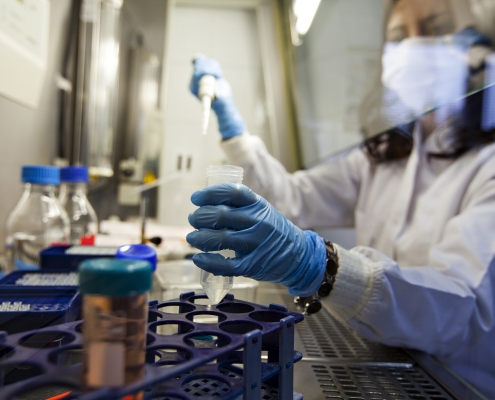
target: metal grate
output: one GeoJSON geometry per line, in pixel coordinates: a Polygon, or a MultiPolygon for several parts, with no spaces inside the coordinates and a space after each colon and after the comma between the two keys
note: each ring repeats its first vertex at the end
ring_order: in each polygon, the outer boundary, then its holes
{"type": "MultiPolygon", "coordinates": [[[[214,379],[203,378],[191,381],[184,385],[183,389],[189,394],[200,397],[217,397],[224,396],[230,390],[229,386],[224,383],[214,379]]],[[[279,400],[279,389],[264,383],[263,383],[261,387],[261,400],[279,400]]],[[[219,368],[221,373],[235,379],[242,379],[242,374],[232,371],[227,368],[219,368]]],[[[175,400],[175,398],[169,397],[165,397],[165,400],[175,400]]]]}
{"type": "Polygon", "coordinates": [[[264,400],[278,400],[279,398],[279,392],[277,388],[272,387],[265,384],[264,383],[261,387],[261,399],[264,400]]]}
{"type": "Polygon", "coordinates": [[[217,397],[224,396],[230,389],[229,385],[221,381],[214,379],[202,378],[204,379],[194,379],[183,385],[183,388],[185,392],[191,395],[199,397],[217,397]]]}
{"type": "MultiPolygon", "coordinates": [[[[412,361],[408,355],[401,349],[390,347],[364,339],[333,317],[324,308],[315,315],[305,317],[304,321],[296,325],[296,331],[304,348],[304,358],[322,358],[335,360],[336,359],[342,359],[363,362],[411,363],[412,361]]],[[[285,303],[291,311],[300,311],[294,303],[292,298],[287,295],[284,298],[285,303]]]]}
{"type": "Polygon", "coordinates": [[[448,394],[422,370],[417,368],[400,368],[369,366],[323,365],[315,364],[311,366],[326,399],[331,399],[335,400],[344,399],[362,400],[366,399],[381,400],[391,399],[430,400],[453,400],[448,394]]]}

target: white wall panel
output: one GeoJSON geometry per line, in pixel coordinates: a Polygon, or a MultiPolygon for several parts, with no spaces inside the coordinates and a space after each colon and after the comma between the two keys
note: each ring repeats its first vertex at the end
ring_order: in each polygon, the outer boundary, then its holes
{"type": "Polygon", "coordinates": [[[38,109],[34,110],[24,106],[4,97],[0,96],[0,234],[0,253],[2,253],[5,234],[5,223],[7,216],[21,196],[23,186],[20,182],[21,166],[28,164],[51,164],[56,153],[57,135],[59,119],[59,90],[56,85],[56,79],[61,69],[65,43],[68,33],[71,2],[66,0],[51,0],[50,19],[49,44],[45,77],[38,109]]]}
{"type": "Polygon", "coordinates": [[[221,62],[225,77],[232,86],[237,107],[244,119],[251,133],[258,134],[270,144],[265,108],[265,99],[258,33],[255,11],[235,8],[212,8],[188,6],[177,6],[172,9],[170,17],[168,54],[165,68],[167,87],[165,106],[165,133],[161,155],[161,177],[177,170],[177,154],[192,158],[192,169],[180,178],[161,187],[159,194],[159,219],[161,223],[172,225],[188,226],[187,215],[196,208],[190,203],[190,197],[193,192],[204,187],[207,165],[220,163],[226,159],[220,147],[220,138],[216,117],[212,111],[208,133],[204,137],[201,133],[201,107],[199,101],[190,93],[188,88],[192,72],[192,59],[198,52],[217,59],[221,62]]]}

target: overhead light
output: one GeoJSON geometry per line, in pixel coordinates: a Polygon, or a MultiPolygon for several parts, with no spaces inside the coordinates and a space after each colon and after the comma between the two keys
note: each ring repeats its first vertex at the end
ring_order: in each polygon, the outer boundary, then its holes
{"type": "Polygon", "coordinates": [[[315,15],[321,0],[294,0],[293,7],[293,11],[296,18],[296,30],[299,35],[305,35],[308,31],[310,27],[315,15]]]}

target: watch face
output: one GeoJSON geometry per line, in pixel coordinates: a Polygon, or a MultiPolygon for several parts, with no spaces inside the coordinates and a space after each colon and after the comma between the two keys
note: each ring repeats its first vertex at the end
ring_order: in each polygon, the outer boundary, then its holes
{"type": "Polygon", "coordinates": [[[312,314],[316,313],[321,310],[322,306],[319,300],[315,300],[313,301],[307,305],[306,310],[305,310],[307,314],[312,314]]]}
{"type": "Polygon", "coordinates": [[[325,283],[324,281],[318,290],[318,295],[321,297],[327,297],[330,293],[333,287],[333,284],[330,282],[326,281],[325,283]]]}

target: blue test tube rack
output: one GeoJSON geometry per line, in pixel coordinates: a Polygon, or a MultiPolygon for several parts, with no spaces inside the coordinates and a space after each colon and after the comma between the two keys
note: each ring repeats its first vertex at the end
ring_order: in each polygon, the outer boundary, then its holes
{"type": "Polygon", "coordinates": [[[0,330],[12,334],[25,331],[74,321],[79,317],[80,309],[80,295],[77,290],[78,284],[77,272],[56,271],[24,271],[18,270],[9,273],[0,279],[0,330]]]}
{"type": "Polygon", "coordinates": [[[302,359],[302,354],[294,349],[294,325],[304,319],[301,314],[288,311],[286,307],[272,304],[268,307],[234,299],[233,295],[227,295],[221,303],[210,308],[196,302],[207,297],[190,292],[182,294],[180,298],[160,303],[155,300],[150,302],[147,338],[145,376],[141,381],[116,389],[105,388],[84,394],[81,377],[82,367],[81,362],[69,362],[71,353],[81,351],[83,323],[79,321],[12,335],[0,335],[0,399],[13,398],[34,390],[59,386],[71,391],[64,399],[99,400],[121,399],[128,395],[144,392],[144,399],[162,399],[187,400],[213,397],[220,400],[275,398],[283,400],[303,399],[301,395],[293,392],[294,363],[302,359]],[[159,334],[160,326],[177,326],[177,332],[169,335],[159,334]],[[210,317],[219,321],[212,323],[197,322],[199,318],[210,317]],[[268,353],[265,360],[262,356],[262,351],[268,353]],[[179,312],[170,313],[172,307],[179,312]]]}

